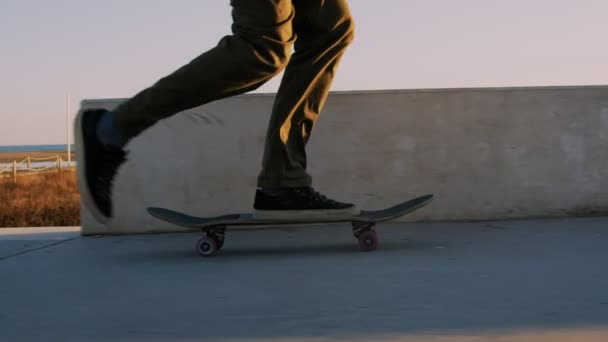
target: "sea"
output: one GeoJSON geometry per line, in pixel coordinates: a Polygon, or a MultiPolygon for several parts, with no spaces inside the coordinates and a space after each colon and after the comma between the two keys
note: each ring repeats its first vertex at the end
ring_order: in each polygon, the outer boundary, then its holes
{"type": "MultiPolygon", "coordinates": [[[[5,152],[27,152],[48,151],[62,151],[67,150],[67,144],[58,144],[56,145],[49,144],[45,145],[14,145],[0,146],[0,153],[5,152]]],[[[74,150],[74,146],[72,143],[71,146],[72,151],[74,150]]]]}

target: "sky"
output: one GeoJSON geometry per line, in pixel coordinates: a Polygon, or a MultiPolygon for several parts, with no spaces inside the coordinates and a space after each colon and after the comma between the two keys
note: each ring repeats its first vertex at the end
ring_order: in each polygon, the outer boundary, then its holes
{"type": "MultiPolygon", "coordinates": [[[[355,39],[341,62],[331,90],[354,90],[579,85],[608,85],[608,43],[606,45],[608,0],[349,0],[356,27],[355,39]]],[[[228,0],[0,0],[0,145],[37,144],[57,144],[66,142],[66,94],[70,94],[71,112],[76,112],[81,100],[99,98],[128,98],[217,44],[224,35],[230,34],[231,10],[228,0]]],[[[279,75],[255,92],[275,92],[281,79],[279,75]]]]}

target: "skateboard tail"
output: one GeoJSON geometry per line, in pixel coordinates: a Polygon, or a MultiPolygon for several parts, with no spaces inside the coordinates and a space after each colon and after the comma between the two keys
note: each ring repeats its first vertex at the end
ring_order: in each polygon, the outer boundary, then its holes
{"type": "Polygon", "coordinates": [[[413,199],[382,210],[372,211],[362,211],[358,217],[360,218],[359,222],[382,222],[389,221],[413,212],[429,204],[434,199],[434,195],[431,194],[422,196],[413,199]]]}

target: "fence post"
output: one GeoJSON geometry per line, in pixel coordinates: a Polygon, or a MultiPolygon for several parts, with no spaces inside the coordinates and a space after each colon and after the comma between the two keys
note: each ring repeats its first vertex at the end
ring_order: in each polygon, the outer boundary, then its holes
{"type": "Polygon", "coordinates": [[[17,164],[16,160],[14,161],[13,162],[13,182],[16,183],[17,181],[17,164]]]}
{"type": "Polygon", "coordinates": [[[29,155],[27,158],[27,168],[29,172],[31,169],[31,158],[29,155]]]}
{"type": "Polygon", "coordinates": [[[58,171],[61,171],[61,159],[60,155],[57,155],[57,163],[58,171]]]}

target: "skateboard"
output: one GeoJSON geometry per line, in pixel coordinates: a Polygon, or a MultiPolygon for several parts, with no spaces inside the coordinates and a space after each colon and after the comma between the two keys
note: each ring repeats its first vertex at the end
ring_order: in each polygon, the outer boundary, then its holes
{"type": "Polygon", "coordinates": [[[164,208],[154,207],[148,207],[146,212],[160,220],[186,228],[199,229],[205,234],[196,244],[196,251],[203,257],[214,256],[221,250],[224,244],[226,226],[265,226],[299,224],[310,224],[329,223],[350,222],[353,229],[353,234],[358,241],[361,251],[372,251],[378,248],[378,237],[374,228],[375,224],[392,220],[412,212],[429,204],[434,199],[431,194],[411,199],[388,208],[370,211],[362,209],[358,215],[336,217],[308,219],[301,218],[287,219],[268,219],[258,218],[252,213],[231,214],[213,217],[200,217],[188,215],[183,213],[164,208]]]}

